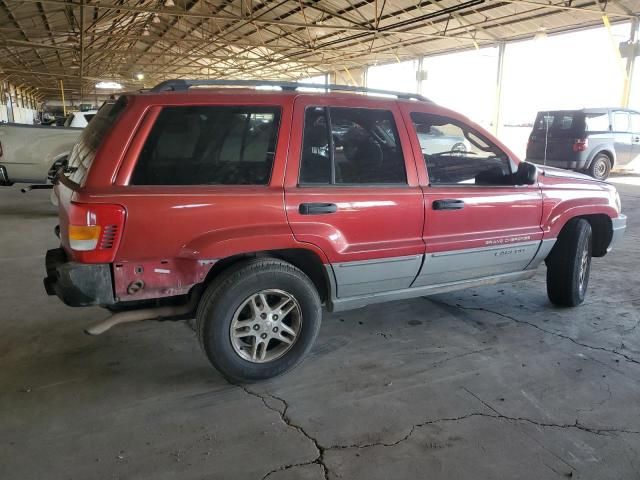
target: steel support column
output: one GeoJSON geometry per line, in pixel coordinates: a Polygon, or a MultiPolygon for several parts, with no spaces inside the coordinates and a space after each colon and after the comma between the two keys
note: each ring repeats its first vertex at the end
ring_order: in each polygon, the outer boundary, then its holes
{"type": "Polygon", "coordinates": [[[629,40],[630,50],[628,53],[626,65],[622,103],[622,107],[628,108],[630,100],[631,87],[633,79],[635,62],[636,58],[640,53],[637,40],[638,26],[638,18],[636,17],[631,23],[631,28],[629,40]]]}
{"type": "Polygon", "coordinates": [[[502,41],[498,46],[498,58],[496,78],[496,83],[494,107],[494,116],[492,125],[493,134],[498,135],[501,121],[501,112],[502,88],[504,64],[504,57],[506,44],[502,41]]]}

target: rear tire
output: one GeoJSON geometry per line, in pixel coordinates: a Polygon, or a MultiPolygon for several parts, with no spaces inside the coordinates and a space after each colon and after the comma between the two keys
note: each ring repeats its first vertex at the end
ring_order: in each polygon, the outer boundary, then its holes
{"type": "Polygon", "coordinates": [[[550,301],[556,305],[566,307],[574,307],[581,304],[584,300],[588,284],[592,255],[592,230],[588,220],[576,218],[569,221],[562,230],[552,251],[545,261],[547,265],[547,291],[550,301]]]}
{"type": "Polygon", "coordinates": [[[588,170],[589,175],[598,180],[606,180],[610,174],[611,168],[611,161],[608,155],[603,153],[599,153],[592,161],[590,166],[588,170]]]}
{"type": "Polygon", "coordinates": [[[313,346],[321,324],[321,300],[313,282],[300,270],[287,262],[270,258],[258,258],[242,262],[228,269],[207,288],[200,302],[196,318],[198,335],[201,345],[211,364],[232,383],[249,383],[274,377],[289,371],[300,363],[313,346]]]}

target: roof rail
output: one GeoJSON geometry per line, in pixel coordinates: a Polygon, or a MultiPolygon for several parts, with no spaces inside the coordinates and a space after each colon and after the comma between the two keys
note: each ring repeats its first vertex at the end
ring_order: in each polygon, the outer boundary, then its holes
{"type": "Polygon", "coordinates": [[[428,102],[433,102],[420,94],[400,92],[345,85],[301,83],[269,80],[195,80],[175,79],[163,81],[148,91],[155,93],[170,91],[183,91],[187,90],[191,87],[206,86],[232,86],[255,87],[278,87],[283,90],[294,91],[300,88],[304,88],[323,89],[327,91],[341,91],[395,96],[400,99],[410,99],[428,102]]]}

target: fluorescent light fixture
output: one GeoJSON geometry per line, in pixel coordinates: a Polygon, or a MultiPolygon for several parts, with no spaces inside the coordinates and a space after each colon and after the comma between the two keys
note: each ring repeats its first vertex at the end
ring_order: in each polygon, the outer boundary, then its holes
{"type": "Polygon", "coordinates": [[[546,40],[547,37],[546,28],[542,27],[540,27],[537,31],[534,36],[534,40],[539,42],[542,41],[546,40]]]}
{"type": "Polygon", "coordinates": [[[121,84],[113,81],[102,81],[97,83],[96,83],[95,87],[98,89],[112,89],[114,90],[123,88],[121,84]]]}

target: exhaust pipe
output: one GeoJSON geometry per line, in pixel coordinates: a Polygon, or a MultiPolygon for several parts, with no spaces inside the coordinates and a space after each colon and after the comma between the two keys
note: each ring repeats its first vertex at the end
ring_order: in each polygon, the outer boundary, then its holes
{"type": "Polygon", "coordinates": [[[21,188],[21,192],[23,193],[27,193],[32,190],[36,190],[53,189],[54,185],[48,184],[37,184],[35,185],[31,185],[21,188]]]}
{"type": "Polygon", "coordinates": [[[129,311],[116,313],[86,329],[85,333],[93,336],[102,334],[116,325],[147,320],[152,320],[188,314],[196,308],[197,302],[197,297],[195,294],[192,299],[186,304],[182,305],[143,309],[129,311]]]}

